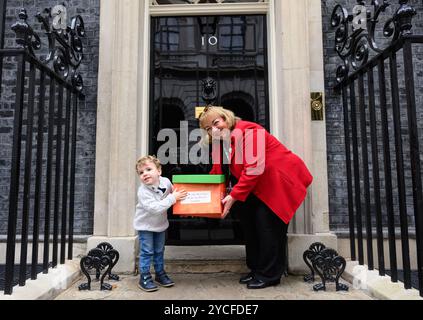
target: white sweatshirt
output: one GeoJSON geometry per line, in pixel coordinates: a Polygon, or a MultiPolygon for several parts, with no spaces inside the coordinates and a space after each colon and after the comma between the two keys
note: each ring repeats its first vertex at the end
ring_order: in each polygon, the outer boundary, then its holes
{"type": "Polygon", "coordinates": [[[140,231],[163,232],[168,228],[169,224],[167,217],[167,211],[172,205],[176,203],[176,199],[172,193],[172,185],[169,179],[164,177],[160,177],[158,187],[142,184],[138,189],[137,196],[138,194],[138,202],[136,206],[136,210],[133,225],[136,230],[140,231]],[[164,193],[158,188],[167,189],[164,193]]]}

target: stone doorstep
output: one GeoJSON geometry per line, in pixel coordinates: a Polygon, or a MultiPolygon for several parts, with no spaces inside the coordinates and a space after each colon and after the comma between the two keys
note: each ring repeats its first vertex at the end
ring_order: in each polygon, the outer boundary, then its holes
{"type": "Polygon", "coordinates": [[[165,246],[165,259],[168,260],[178,261],[181,260],[245,260],[245,249],[243,245],[229,245],[213,246],[209,245],[207,246],[165,246]]]}
{"type": "MultiPolygon", "coordinates": [[[[167,245],[165,249],[165,267],[171,272],[204,272],[204,270],[212,272],[243,272],[247,271],[245,264],[245,247],[242,245],[215,245],[177,246],[167,245]]],[[[139,246],[136,236],[126,237],[118,237],[92,236],[87,241],[87,250],[94,248],[101,242],[108,242],[119,252],[120,256],[119,263],[113,268],[113,272],[119,274],[131,274],[136,272],[136,266],[138,262],[139,246]]],[[[309,272],[307,267],[303,260],[302,253],[314,242],[322,242],[333,248],[336,248],[336,236],[330,233],[320,233],[312,235],[306,235],[298,234],[288,235],[288,256],[289,262],[288,271],[293,274],[299,275],[303,275],[309,272]]]]}
{"type": "Polygon", "coordinates": [[[168,273],[222,273],[226,272],[231,273],[246,273],[249,271],[245,264],[245,260],[228,259],[224,260],[169,260],[165,261],[165,268],[168,273]]]}
{"type": "Polygon", "coordinates": [[[238,245],[230,245],[228,246],[166,246],[165,253],[165,267],[168,273],[219,273],[223,272],[242,273],[248,272],[245,262],[245,250],[244,246],[238,245]]]}
{"type": "MultiPolygon", "coordinates": [[[[243,273],[248,272],[245,262],[245,252],[243,246],[167,246],[165,253],[165,266],[168,273],[184,274],[195,273],[243,273]]],[[[0,294],[0,300],[30,300],[53,299],[62,292],[69,288],[79,279],[82,274],[80,270],[79,257],[71,261],[67,261],[65,265],[58,265],[56,269],[51,269],[47,275],[39,274],[38,280],[27,280],[25,287],[15,286],[12,296],[0,294]]],[[[347,261],[347,265],[342,277],[346,281],[350,283],[355,289],[361,289],[368,295],[377,299],[390,300],[423,300],[417,289],[404,290],[402,282],[392,283],[389,276],[383,277],[379,276],[377,271],[369,271],[366,266],[360,266],[356,261],[347,261]]]]}
{"type": "Polygon", "coordinates": [[[347,261],[347,265],[342,277],[347,281],[351,283],[354,288],[363,290],[365,292],[369,295],[377,299],[384,300],[423,300],[423,297],[420,297],[418,289],[404,289],[404,286],[402,282],[392,283],[390,276],[380,276],[377,270],[368,270],[367,265],[359,265],[357,261],[347,261]]]}

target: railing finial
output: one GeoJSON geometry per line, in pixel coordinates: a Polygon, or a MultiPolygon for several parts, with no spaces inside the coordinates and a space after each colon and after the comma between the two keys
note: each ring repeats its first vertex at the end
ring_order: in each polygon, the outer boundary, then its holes
{"type": "Polygon", "coordinates": [[[416,15],[416,10],[408,4],[409,0],[401,0],[399,1],[400,7],[395,14],[395,18],[399,26],[400,31],[402,36],[403,35],[407,35],[412,33],[412,20],[414,15],[416,15]]]}
{"type": "Polygon", "coordinates": [[[18,16],[20,20],[13,24],[11,28],[16,34],[16,43],[22,48],[27,49],[33,56],[34,52],[33,49],[38,50],[41,46],[41,42],[39,37],[32,29],[27,22],[28,17],[26,9],[22,8],[19,13],[18,16]]]}

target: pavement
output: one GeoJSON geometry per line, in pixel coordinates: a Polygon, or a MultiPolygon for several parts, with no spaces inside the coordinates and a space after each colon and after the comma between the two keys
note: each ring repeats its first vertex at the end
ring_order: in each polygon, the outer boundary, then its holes
{"type": "Polygon", "coordinates": [[[170,277],[174,280],[175,286],[169,288],[161,287],[156,292],[145,292],[138,288],[139,276],[129,275],[120,275],[119,281],[108,280],[104,281],[113,287],[112,291],[100,290],[100,281],[93,281],[91,291],[79,291],[78,286],[87,281],[85,276],[77,280],[68,290],[57,296],[54,300],[181,300],[185,301],[190,300],[373,300],[361,290],[354,289],[352,285],[341,279],[341,283],[349,285],[349,291],[336,291],[334,283],[328,283],[326,291],[317,292],[313,290],[314,283],[307,283],[303,281],[303,277],[291,275],[282,278],[281,284],[263,289],[250,290],[237,282],[242,274],[226,272],[222,273],[169,273],[170,277]]]}
{"type": "MultiPolygon", "coordinates": [[[[67,290],[55,298],[54,305],[58,306],[69,307],[69,303],[75,304],[75,310],[79,310],[82,306],[96,317],[109,318],[114,312],[119,318],[124,314],[134,314],[148,312],[148,318],[157,319],[270,319],[283,317],[284,314],[301,314],[301,317],[326,318],[338,308],[344,313],[346,309],[351,309],[351,303],[366,303],[373,299],[361,290],[356,290],[344,280],[340,282],[349,285],[349,291],[344,292],[340,291],[336,292],[334,283],[327,285],[326,291],[317,292],[313,290],[314,283],[307,283],[303,281],[303,277],[291,275],[282,278],[281,284],[263,289],[249,289],[237,282],[242,274],[231,272],[220,273],[168,273],[176,284],[169,288],[161,287],[156,292],[145,292],[138,288],[139,277],[132,275],[122,275],[119,281],[106,280],[114,288],[110,291],[99,290],[99,282],[94,282],[90,291],[79,291],[78,286],[86,281],[85,277],[78,280],[67,290]]],[[[90,313],[83,312],[85,317],[90,313]]]]}
{"type": "Polygon", "coordinates": [[[149,301],[156,300],[279,300],[370,300],[373,299],[362,290],[356,289],[348,281],[341,278],[340,282],[348,285],[349,290],[345,292],[341,291],[336,291],[334,283],[328,283],[326,291],[313,291],[313,285],[320,282],[319,276],[314,283],[305,283],[302,275],[293,275],[283,276],[279,285],[261,289],[247,289],[245,285],[238,284],[239,278],[248,272],[245,263],[245,250],[243,246],[223,246],[215,247],[211,246],[191,247],[167,246],[165,253],[165,269],[176,285],[169,288],[162,287],[156,292],[146,292],[138,288],[139,276],[134,274],[119,274],[120,281],[109,280],[106,276],[105,282],[111,284],[113,288],[111,291],[101,291],[99,281],[93,281],[91,291],[82,291],[78,289],[79,285],[87,282],[87,278],[82,275],[66,290],[54,298],[58,300],[145,300],[149,301]]]}
{"type": "MultiPolygon", "coordinates": [[[[393,283],[388,276],[380,277],[377,270],[370,270],[354,261],[348,261],[340,282],[348,286],[348,291],[337,291],[333,282],[326,283],[326,291],[314,291],[313,286],[321,282],[318,276],[314,282],[304,282],[304,274],[291,274],[283,276],[279,285],[257,290],[246,289],[246,285],[239,284],[239,278],[248,271],[245,265],[244,247],[240,246],[229,246],[211,247],[204,246],[200,247],[167,247],[165,253],[165,268],[176,285],[169,288],[160,287],[157,292],[144,292],[138,286],[139,276],[132,273],[119,275],[120,279],[116,281],[105,278],[105,283],[112,285],[112,290],[100,290],[100,284],[92,273],[91,290],[79,290],[80,285],[88,281],[81,272],[78,259],[70,260],[65,264],[53,269],[46,275],[40,274],[37,280],[28,280],[25,287],[15,286],[13,296],[1,295],[0,300],[55,300],[59,302],[85,301],[89,303],[89,309],[111,311],[109,307],[105,308],[102,301],[115,301],[112,309],[121,310],[115,303],[120,301],[126,309],[131,306],[135,312],[141,307],[150,309],[156,317],[168,319],[167,315],[189,315],[177,312],[190,312],[192,317],[196,307],[197,319],[201,316],[228,314],[241,311],[246,315],[251,305],[259,306],[260,314],[270,318],[282,307],[292,306],[294,312],[315,314],[316,309],[325,309],[323,302],[332,310],[335,305],[344,309],[345,305],[336,302],[341,301],[402,300],[423,300],[416,289],[406,290],[401,282],[393,283]],[[207,311],[221,312],[207,315],[207,311]]],[[[385,303],[382,310],[387,310],[385,303]]],[[[375,311],[381,308],[370,308],[375,311]]]]}

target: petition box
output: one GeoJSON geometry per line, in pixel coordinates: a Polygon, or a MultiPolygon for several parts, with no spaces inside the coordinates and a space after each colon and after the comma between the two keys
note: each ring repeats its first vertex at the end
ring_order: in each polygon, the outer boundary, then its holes
{"type": "Polygon", "coordinates": [[[171,178],[175,188],[179,190],[185,190],[188,194],[185,200],[176,202],[176,203],[173,207],[173,215],[204,217],[211,218],[221,218],[223,210],[222,200],[225,194],[225,175],[175,175],[171,178]]]}

